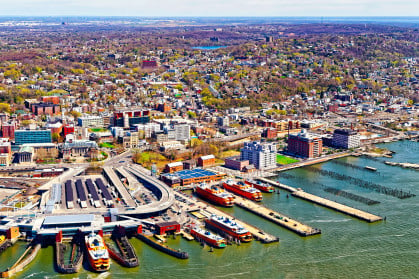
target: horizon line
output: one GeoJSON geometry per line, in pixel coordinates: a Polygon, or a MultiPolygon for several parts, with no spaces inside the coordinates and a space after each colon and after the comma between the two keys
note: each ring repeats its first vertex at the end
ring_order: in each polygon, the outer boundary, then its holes
{"type": "Polygon", "coordinates": [[[5,15],[0,14],[0,17],[62,17],[95,17],[124,18],[419,18],[419,16],[390,15],[374,15],[370,16],[364,15],[342,15],[330,16],[312,15],[297,16],[299,15],[291,16],[243,16],[237,15],[221,16],[209,15],[211,16],[191,15],[187,16],[175,15],[171,16],[169,15],[165,16],[159,15],[152,15],[148,16],[142,15],[5,15]]]}

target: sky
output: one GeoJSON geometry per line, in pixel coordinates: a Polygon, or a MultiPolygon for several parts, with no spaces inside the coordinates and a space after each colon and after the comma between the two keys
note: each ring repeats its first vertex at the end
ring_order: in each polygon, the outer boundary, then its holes
{"type": "Polygon", "coordinates": [[[5,16],[157,16],[161,17],[178,16],[274,16],[327,16],[331,17],[338,16],[419,16],[419,0],[0,0],[0,15],[5,16]]]}

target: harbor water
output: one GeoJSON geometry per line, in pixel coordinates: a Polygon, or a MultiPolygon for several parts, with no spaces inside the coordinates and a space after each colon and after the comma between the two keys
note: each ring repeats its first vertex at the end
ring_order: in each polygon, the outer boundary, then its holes
{"type": "MultiPolygon", "coordinates": [[[[109,272],[102,274],[95,274],[82,269],[78,275],[61,275],[55,272],[53,261],[53,247],[43,248],[34,261],[26,270],[18,274],[17,278],[258,278],[419,278],[419,202],[419,171],[393,166],[385,165],[384,161],[419,163],[419,143],[407,141],[380,145],[396,152],[392,158],[381,158],[374,160],[364,157],[348,157],[337,160],[361,167],[369,166],[377,169],[377,172],[365,171],[329,161],[314,167],[327,170],[416,194],[414,198],[400,199],[354,185],[347,181],[338,180],[303,168],[287,171],[288,179],[279,177],[280,182],[306,191],[386,218],[384,221],[371,224],[299,199],[282,190],[280,194],[264,194],[264,205],[301,222],[322,230],[322,234],[304,238],[251,213],[237,207],[224,209],[235,216],[272,234],[280,237],[280,243],[265,244],[255,241],[249,244],[234,245],[211,252],[208,246],[204,247],[194,241],[188,241],[179,237],[168,240],[168,245],[188,252],[191,257],[187,260],[180,260],[159,252],[134,238],[130,240],[136,250],[140,263],[139,267],[130,269],[124,268],[113,261],[109,272]],[[323,191],[325,186],[339,189],[380,202],[374,205],[368,205],[323,191]]],[[[0,255],[0,263],[3,269],[11,257],[11,252],[23,250],[18,245],[0,255]]]]}

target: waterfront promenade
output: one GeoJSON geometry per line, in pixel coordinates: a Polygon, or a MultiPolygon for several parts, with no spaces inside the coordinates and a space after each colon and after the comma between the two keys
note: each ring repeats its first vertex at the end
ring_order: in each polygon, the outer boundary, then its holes
{"type": "Polygon", "coordinates": [[[335,159],[349,156],[352,154],[349,152],[342,152],[340,153],[333,154],[329,155],[325,155],[327,156],[312,159],[308,159],[303,161],[298,162],[277,167],[269,169],[266,170],[270,172],[279,171],[284,171],[292,169],[306,166],[325,162],[335,159]]]}

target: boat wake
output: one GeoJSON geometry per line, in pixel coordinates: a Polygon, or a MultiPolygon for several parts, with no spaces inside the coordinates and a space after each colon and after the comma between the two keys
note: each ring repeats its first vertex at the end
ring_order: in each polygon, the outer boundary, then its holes
{"type": "MultiPolygon", "coordinates": [[[[32,273],[22,278],[25,279],[34,278],[38,278],[42,277],[42,274],[46,272],[39,272],[37,273],[32,273]]],[[[53,277],[45,276],[43,277],[46,278],[51,278],[53,277]]]]}
{"type": "Polygon", "coordinates": [[[215,278],[219,278],[230,277],[234,278],[241,275],[249,274],[251,272],[249,271],[250,272],[246,272],[234,273],[226,274],[215,276],[213,277],[215,278]]]}
{"type": "Polygon", "coordinates": [[[110,278],[111,274],[108,270],[107,272],[101,273],[97,276],[95,275],[91,275],[89,274],[87,278],[90,279],[103,279],[110,278]]]}

